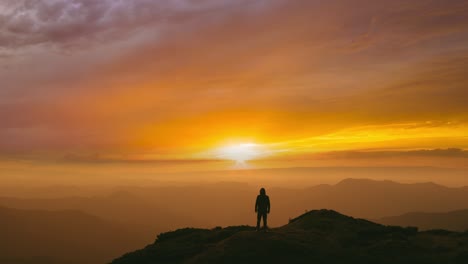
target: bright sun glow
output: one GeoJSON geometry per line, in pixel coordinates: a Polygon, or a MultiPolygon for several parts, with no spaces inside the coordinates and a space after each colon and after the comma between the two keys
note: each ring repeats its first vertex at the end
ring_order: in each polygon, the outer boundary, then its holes
{"type": "Polygon", "coordinates": [[[218,157],[224,159],[234,160],[238,163],[244,163],[249,160],[260,157],[262,155],[261,146],[257,144],[253,143],[241,143],[243,144],[228,145],[230,146],[223,147],[218,150],[218,157]]]}

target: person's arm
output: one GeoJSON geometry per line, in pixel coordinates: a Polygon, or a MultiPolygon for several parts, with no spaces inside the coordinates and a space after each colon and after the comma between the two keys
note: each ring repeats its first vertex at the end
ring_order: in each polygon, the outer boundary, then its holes
{"type": "Polygon", "coordinates": [[[268,196],[267,197],[267,213],[270,213],[270,200],[268,196]]]}
{"type": "Polygon", "coordinates": [[[259,197],[257,195],[255,206],[255,212],[257,212],[258,204],[259,197]]]}

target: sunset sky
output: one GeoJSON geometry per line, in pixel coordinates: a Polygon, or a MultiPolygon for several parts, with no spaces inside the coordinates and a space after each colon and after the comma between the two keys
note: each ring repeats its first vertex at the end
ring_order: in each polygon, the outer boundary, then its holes
{"type": "Polygon", "coordinates": [[[408,165],[407,161],[419,161],[414,165],[457,167],[468,167],[468,2],[464,0],[359,0],[355,1],[287,0],[176,0],[172,1],[146,0],[1,0],[0,5],[0,170],[0,176],[29,162],[59,166],[63,164],[110,163],[149,162],[156,166],[161,163],[207,163],[201,167],[208,170],[212,160],[229,160],[239,163],[262,160],[274,167],[288,160],[290,166],[408,165]]]}

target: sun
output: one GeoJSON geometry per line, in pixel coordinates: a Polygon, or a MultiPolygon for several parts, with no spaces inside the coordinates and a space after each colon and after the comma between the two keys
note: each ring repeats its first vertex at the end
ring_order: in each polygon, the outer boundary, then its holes
{"type": "Polygon", "coordinates": [[[218,158],[232,160],[238,163],[242,164],[249,160],[251,160],[262,156],[263,151],[261,145],[254,143],[241,143],[239,144],[235,144],[222,147],[218,149],[217,153],[218,158]]]}

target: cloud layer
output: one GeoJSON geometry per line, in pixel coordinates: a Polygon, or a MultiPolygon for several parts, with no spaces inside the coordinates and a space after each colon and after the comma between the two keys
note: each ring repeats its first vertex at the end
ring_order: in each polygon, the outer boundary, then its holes
{"type": "MultiPolygon", "coordinates": [[[[19,1],[8,0],[0,2],[0,155],[61,156],[73,153],[86,156],[103,153],[112,157],[130,155],[167,159],[192,156],[226,140],[255,140],[269,143],[295,141],[312,137],[323,137],[370,124],[375,134],[385,131],[387,126],[403,123],[433,124],[432,137],[425,142],[415,138],[411,130],[398,130],[409,148],[466,147],[467,139],[453,137],[450,146],[440,146],[438,139],[452,129],[466,128],[468,121],[468,47],[468,4],[461,0],[372,1],[368,0],[344,1],[225,1],[197,0],[162,1],[140,0],[129,1],[55,0],[42,1],[24,0],[19,1]]],[[[382,148],[395,142],[379,143],[382,148]]],[[[363,143],[357,148],[370,147],[363,143]]]]}
{"type": "Polygon", "coordinates": [[[222,5],[222,1],[155,1],[147,0],[121,1],[105,0],[101,1],[85,0],[47,0],[43,1],[27,0],[5,0],[0,5],[0,19],[1,23],[0,32],[0,47],[12,48],[17,49],[27,45],[50,44],[60,46],[76,45],[88,41],[106,41],[126,37],[128,33],[136,31],[142,27],[151,26],[157,30],[159,26],[163,27],[165,23],[180,21],[189,17],[200,11],[212,9],[222,5]]]}

